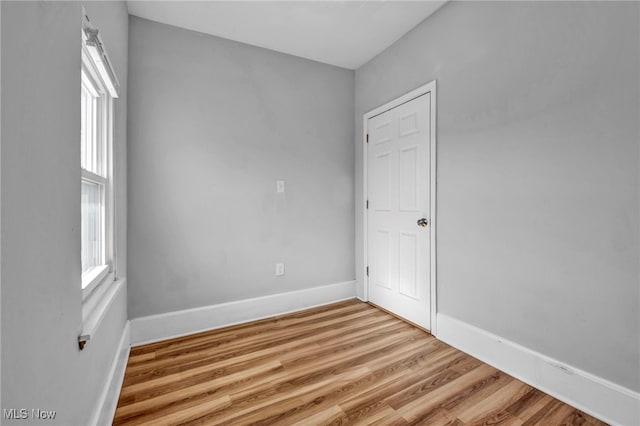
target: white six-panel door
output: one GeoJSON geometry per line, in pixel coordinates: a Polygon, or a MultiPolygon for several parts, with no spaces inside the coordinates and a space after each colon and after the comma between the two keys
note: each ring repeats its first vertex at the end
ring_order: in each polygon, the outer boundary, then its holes
{"type": "Polygon", "coordinates": [[[368,175],[368,205],[367,230],[369,278],[368,283],[369,301],[426,329],[430,329],[430,241],[431,235],[430,210],[430,104],[430,92],[373,117],[369,118],[367,125],[368,133],[367,155],[368,175]],[[417,223],[421,219],[427,219],[422,221],[422,227],[417,223]]]}

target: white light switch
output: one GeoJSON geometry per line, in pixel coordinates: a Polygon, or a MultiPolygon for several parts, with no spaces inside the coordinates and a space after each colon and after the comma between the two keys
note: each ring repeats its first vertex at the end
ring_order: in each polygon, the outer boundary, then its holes
{"type": "Polygon", "coordinates": [[[285,268],[284,263],[277,263],[275,266],[275,275],[278,276],[283,276],[285,273],[285,268]]]}
{"type": "Polygon", "coordinates": [[[278,193],[284,193],[285,191],[285,181],[283,180],[277,180],[276,183],[276,189],[278,193]]]}

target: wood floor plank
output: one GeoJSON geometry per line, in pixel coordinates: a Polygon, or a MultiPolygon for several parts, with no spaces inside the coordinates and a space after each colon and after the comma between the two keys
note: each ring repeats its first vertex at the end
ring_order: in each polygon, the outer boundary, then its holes
{"type": "Polygon", "coordinates": [[[362,361],[362,365],[367,366],[371,371],[370,375],[357,382],[353,382],[347,386],[336,389],[332,392],[326,392],[307,406],[303,411],[311,413],[333,404],[339,403],[345,414],[341,419],[341,423],[354,421],[368,416],[370,412],[375,412],[383,403],[381,402],[384,396],[396,392],[405,387],[415,378],[416,374],[407,368],[407,364],[411,363],[413,359],[422,355],[425,351],[429,351],[429,347],[422,342],[413,342],[406,345],[401,356],[396,352],[377,358],[362,361]]]}
{"type": "Polygon", "coordinates": [[[483,382],[479,382],[477,387],[468,388],[465,392],[459,392],[453,397],[441,405],[464,422],[468,422],[472,420],[471,416],[475,413],[485,413],[484,407],[493,407],[493,404],[500,401],[496,401],[495,394],[506,387],[510,393],[513,385],[520,386],[522,383],[499,371],[495,373],[495,381],[493,375],[490,380],[483,382]]]}
{"type": "MultiPolygon", "coordinates": [[[[301,420],[291,424],[296,426],[305,426],[311,424],[327,424],[338,418],[342,417],[345,414],[339,406],[334,405],[326,409],[321,411],[315,414],[310,415],[301,420]]],[[[282,424],[290,424],[288,422],[282,424]]]]}
{"type": "Polygon", "coordinates": [[[259,422],[263,422],[266,424],[278,424],[278,422],[283,421],[292,410],[294,411],[299,407],[305,405],[305,397],[307,402],[310,397],[320,394],[328,387],[336,387],[344,386],[346,382],[360,379],[371,373],[364,366],[356,369],[352,369],[338,375],[330,376],[319,382],[309,383],[286,392],[280,392],[270,398],[261,401],[244,407],[240,410],[226,410],[229,412],[210,416],[208,420],[213,421],[224,418],[223,424],[227,422],[234,424],[253,424],[259,422]],[[274,411],[270,411],[268,407],[274,407],[274,411]],[[288,407],[285,403],[289,403],[288,407]]]}
{"type": "Polygon", "coordinates": [[[140,381],[148,380],[148,376],[156,376],[169,371],[170,368],[177,366],[184,368],[196,363],[211,363],[223,360],[239,361],[241,356],[248,358],[257,358],[264,354],[274,354],[278,351],[282,352],[289,351],[299,346],[316,346],[326,338],[335,338],[335,330],[339,329],[344,333],[354,337],[357,337],[371,333],[375,326],[382,323],[382,327],[390,326],[385,317],[381,316],[373,317],[353,324],[347,318],[344,324],[333,324],[330,330],[322,332],[316,330],[326,328],[326,324],[320,321],[307,329],[306,337],[298,335],[292,329],[290,335],[283,333],[284,338],[273,337],[267,345],[260,345],[255,342],[246,342],[236,338],[235,345],[228,345],[224,347],[211,347],[197,351],[178,353],[171,356],[159,357],[152,357],[146,361],[136,363],[127,370],[129,382],[133,376],[140,381]]]}
{"type": "Polygon", "coordinates": [[[361,426],[367,425],[368,426],[403,426],[408,424],[394,409],[383,403],[380,407],[375,410],[370,411],[367,416],[359,417],[354,419],[346,417],[341,419],[339,423],[334,422],[333,424],[344,424],[346,423],[361,426]]]}
{"type": "Polygon", "coordinates": [[[216,398],[211,398],[194,405],[187,410],[177,410],[170,413],[160,413],[154,412],[146,416],[140,416],[128,422],[129,425],[147,425],[170,426],[189,422],[202,417],[209,413],[230,405],[231,401],[227,395],[216,398]]]}
{"type": "Polygon", "coordinates": [[[447,410],[443,408],[437,408],[420,417],[416,417],[408,424],[413,425],[418,424],[422,425],[437,426],[454,426],[452,425],[461,426],[465,424],[458,419],[447,410]]]}
{"type": "Polygon", "coordinates": [[[512,404],[524,396],[531,388],[527,385],[512,378],[509,383],[496,390],[488,397],[482,399],[461,412],[454,410],[451,411],[458,418],[466,423],[473,424],[483,424],[490,421],[497,422],[513,417],[506,409],[512,404]]]}
{"type": "Polygon", "coordinates": [[[255,373],[260,372],[270,371],[281,367],[280,363],[274,362],[273,363],[262,365],[246,372],[242,372],[216,379],[177,389],[177,390],[164,393],[159,396],[151,398],[146,398],[141,401],[126,405],[120,406],[116,412],[116,420],[120,417],[126,417],[133,414],[156,410],[165,406],[173,401],[204,393],[212,393],[228,383],[241,382],[255,373]]]}
{"type": "Polygon", "coordinates": [[[359,311],[330,318],[326,318],[316,321],[312,319],[297,319],[290,329],[275,324],[271,327],[267,324],[261,324],[257,330],[248,329],[241,333],[224,333],[222,337],[216,336],[203,336],[196,338],[192,341],[188,341],[181,343],[172,343],[168,347],[155,350],[156,358],[176,355],[188,351],[195,351],[205,348],[209,348],[218,346],[230,350],[237,350],[236,346],[240,344],[247,346],[260,344],[264,341],[269,341],[283,336],[288,339],[294,338],[298,330],[304,333],[312,332],[316,329],[338,326],[349,321],[364,317],[369,317],[375,315],[379,315],[379,313],[371,310],[359,310],[359,311]],[[225,346],[230,344],[231,348],[225,346]]]}
{"type": "Polygon", "coordinates": [[[518,401],[514,402],[511,406],[507,408],[508,412],[524,421],[529,419],[543,410],[548,404],[554,400],[552,397],[536,389],[532,389],[528,394],[524,396],[518,401]]]}
{"type": "Polygon", "coordinates": [[[394,389],[404,387],[415,374],[404,365],[425,351],[425,345],[421,342],[415,342],[405,347],[403,355],[399,358],[397,353],[392,354],[395,358],[393,363],[383,362],[384,357],[363,362],[362,365],[366,366],[371,370],[371,374],[358,381],[353,381],[345,386],[332,389],[325,388],[323,394],[316,397],[312,400],[307,399],[307,404],[303,407],[296,407],[297,414],[292,415],[295,417],[304,418],[306,414],[313,414],[333,405],[339,403],[345,414],[341,419],[341,423],[358,419],[377,408],[382,398],[380,392],[375,397],[370,394],[382,389],[387,392],[394,389]],[[345,400],[346,395],[352,395],[356,400],[345,400]],[[369,394],[358,398],[363,394],[369,394]],[[363,402],[359,406],[358,402],[363,402]]]}
{"type": "Polygon", "coordinates": [[[446,371],[419,383],[407,390],[396,395],[388,400],[389,405],[395,408],[407,421],[411,422],[427,416],[440,407],[440,405],[462,393],[471,395],[476,389],[480,389],[498,378],[498,373],[494,368],[487,365],[482,365],[464,375],[446,371]]]}
{"type": "Polygon", "coordinates": [[[344,312],[345,308],[351,307],[358,310],[371,310],[369,306],[364,306],[355,300],[348,300],[346,301],[309,309],[295,313],[254,321],[211,331],[207,331],[170,339],[163,341],[136,346],[131,351],[131,357],[144,353],[152,352],[160,348],[165,348],[173,346],[178,346],[184,343],[202,339],[212,339],[231,334],[237,333],[243,330],[257,330],[263,327],[270,328],[277,327],[278,324],[288,325],[294,323],[300,319],[314,318],[323,313],[330,315],[344,312]]]}
{"type": "Polygon", "coordinates": [[[397,425],[424,424],[432,426],[527,425],[602,425],[605,424],[447,345],[425,332],[363,302],[352,300],[295,313],[132,348],[114,420],[114,425],[330,425],[397,425]]]}
{"type": "Polygon", "coordinates": [[[565,418],[571,414],[575,409],[557,400],[552,400],[541,410],[532,417],[522,423],[523,426],[533,426],[556,425],[560,425],[565,418]]]}
{"type": "Polygon", "coordinates": [[[562,421],[562,425],[566,425],[569,426],[573,425],[590,426],[598,424],[597,420],[590,416],[578,410],[574,410],[562,421]]]}
{"type": "MultiPolygon", "coordinates": [[[[303,353],[316,358],[322,349],[325,355],[343,346],[347,340],[351,340],[350,344],[357,345],[362,341],[383,337],[377,342],[384,343],[385,339],[394,340],[402,339],[403,333],[407,335],[414,332],[413,330],[401,330],[401,324],[388,324],[367,331],[369,333],[359,333],[347,334],[348,338],[343,336],[338,337],[333,344],[320,349],[311,339],[298,351],[290,350],[298,346],[296,341],[285,343],[279,347],[219,359],[214,356],[210,358],[206,357],[209,362],[203,363],[180,365],[172,369],[163,369],[159,375],[157,371],[144,381],[126,381],[121,395],[125,398],[130,395],[137,394],[143,391],[190,378],[194,378],[212,372],[216,375],[230,374],[240,369],[252,368],[258,363],[267,363],[275,360],[282,364],[291,361],[288,354],[295,353],[297,362],[304,360],[303,353]],[[390,332],[400,330],[400,334],[390,332]],[[393,331],[388,327],[394,327],[393,331]]],[[[367,346],[363,344],[361,350],[366,350],[367,346]]]]}
{"type": "Polygon", "coordinates": [[[377,313],[373,308],[354,305],[337,306],[336,311],[326,310],[318,312],[313,312],[307,315],[295,314],[291,317],[277,317],[271,320],[260,320],[253,323],[234,326],[210,332],[206,332],[142,346],[132,349],[131,360],[137,362],[139,357],[143,357],[145,353],[153,352],[157,356],[170,356],[176,352],[183,352],[191,350],[196,350],[201,346],[213,347],[233,340],[257,338],[266,333],[270,337],[274,337],[273,332],[284,329],[292,335],[296,325],[302,324],[302,329],[305,330],[305,324],[312,324],[322,320],[334,320],[328,324],[338,323],[346,319],[356,318],[377,313]]]}

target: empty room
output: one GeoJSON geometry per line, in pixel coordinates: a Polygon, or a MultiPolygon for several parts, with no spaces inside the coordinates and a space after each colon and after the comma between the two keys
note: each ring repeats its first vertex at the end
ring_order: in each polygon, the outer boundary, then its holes
{"type": "Polygon", "coordinates": [[[12,1],[0,0],[0,423],[4,425],[495,425],[515,426],[594,425],[640,426],[640,1],[12,1]]]}

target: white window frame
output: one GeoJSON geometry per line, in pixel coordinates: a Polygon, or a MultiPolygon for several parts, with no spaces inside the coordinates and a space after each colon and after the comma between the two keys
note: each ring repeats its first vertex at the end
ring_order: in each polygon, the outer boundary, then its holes
{"type": "Polygon", "coordinates": [[[96,107],[96,118],[98,145],[100,149],[98,156],[98,161],[103,169],[100,175],[87,170],[81,167],[81,181],[85,180],[102,185],[104,189],[101,194],[103,207],[101,228],[103,245],[101,249],[102,265],[93,268],[82,275],[82,295],[83,303],[97,289],[100,284],[116,280],[114,264],[115,255],[114,248],[114,218],[113,169],[113,99],[85,42],[86,38],[83,30],[82,57],[82,84],[85,84],[90,92],[97,96],[96,107]]]}
{"type": "Polygon", "coordinates": [[[116,245],[115,241],[116,231],[115,165],[114,146],[114,99],[119,97],[118,90],[120,85],[98,30],[93,27],[83,7],[82,9],[81,52],[82,71],[85,75],[85,81],[90,81],[100,95],[97,107],[100,126],[99,134],[102,139],[102,168],[95,168],[96,173],[82,169],[82,161],[80,162],[81,174],[81,181],[86,180],[105,185],[102,193],[104,209],[102,216],[104,244],[102,251],[104,264],[87,272],[85,284],[81,287],[82,299],[82,327],[78,339],[79,350],[83,350],[87,342],[91,340],[97,331],[111,304],[126,284],[126,278],[118,276],[116,245]]]}

